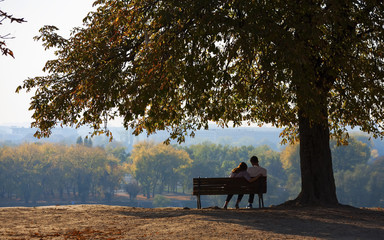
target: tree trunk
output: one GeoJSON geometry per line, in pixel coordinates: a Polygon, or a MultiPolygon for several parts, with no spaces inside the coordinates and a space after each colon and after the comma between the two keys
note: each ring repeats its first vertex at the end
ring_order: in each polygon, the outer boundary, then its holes
{"type": "MultiPolygon", "coordinates": [[[[300,147],[300,159],[301,171],[302,189],[299,195],[293,202],[297,205],[337,205],[338,203],[332,165],[332,158],[330,148],[330,139],[328,121],[328,117],[324,116],[323,121],[312,123],[310,121],[304,114],[299,113],[299,125],[300,147]]],[[[322,112],[327,116],[326,111],[322,112]]]]}

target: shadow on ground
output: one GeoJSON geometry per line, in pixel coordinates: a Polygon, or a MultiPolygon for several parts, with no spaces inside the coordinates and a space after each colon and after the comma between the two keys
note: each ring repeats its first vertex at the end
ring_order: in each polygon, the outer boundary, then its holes
{"type": "Polygon", "coordinates": [[[225,210],[216,208],[200,209],[187,209],[163,208],[162,211],[156,211],[149,209],[142,211],[135,211],[135,208],[124,211],[120,211],[119,214],[147,219],[164,218],[171,218],[183,216],[194,215],[198,216],[206,221],[213,221],[221,223],[236,224],[252,229],[293,236],[298,235],[307,237],[331,239],[383,239],[384,233],[384,210],[360,209],[347,206],[334,207],[336,208],[316,207],[275,207],[260,209],[231,209],[225,210]]]}

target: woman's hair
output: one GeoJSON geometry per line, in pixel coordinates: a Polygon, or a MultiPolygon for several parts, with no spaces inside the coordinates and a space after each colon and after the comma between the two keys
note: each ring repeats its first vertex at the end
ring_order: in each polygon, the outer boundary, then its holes
{"type": "Polygon", "coordinates": [[[245,162],[241,162],[238,166],[239,167],[234,168],[232,171],[233,173],[237,173],[242,171],[246,171],[247,169],[247,164],[245,162]]]}

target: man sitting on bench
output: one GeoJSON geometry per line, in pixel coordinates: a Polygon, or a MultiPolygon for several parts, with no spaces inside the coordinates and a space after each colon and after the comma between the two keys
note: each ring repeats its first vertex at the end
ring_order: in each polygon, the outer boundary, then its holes
{"type": "MultiPolygon", "coordinates": [[[[267,176],[267,171],[266,169],[259,166],[259,161],[257,157],[256,156],[252,156],[250,159],[251,164],[252,166],[248,168],[247,167],[247,171],[252,179],[253,178],[260,176],[267,176]]],[[[246,208],[252,208],[252,206],[254,199],[254,194],[249,194],[248,206],[247,204],[246,208]]]]}

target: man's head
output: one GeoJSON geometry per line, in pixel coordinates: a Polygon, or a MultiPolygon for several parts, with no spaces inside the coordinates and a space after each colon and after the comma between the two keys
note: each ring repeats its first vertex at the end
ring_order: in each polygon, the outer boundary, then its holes
{"type": "Polygon", "coordinates": [[[252,156],[250,159],[251,164],[254,165],[258,165],[259,163],[259,161],[257,157],[256,156],[252,156]]]}

